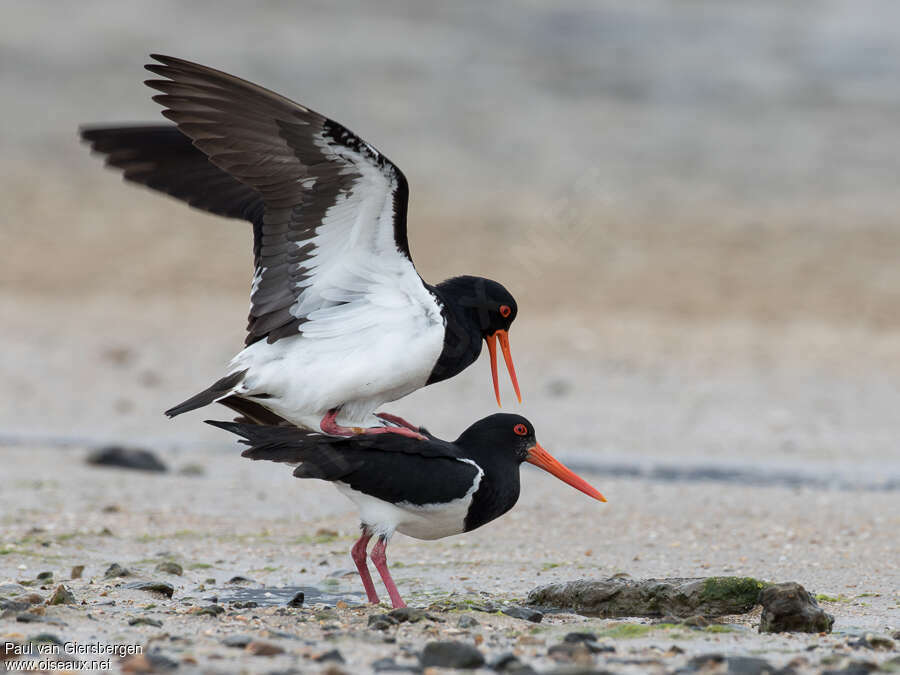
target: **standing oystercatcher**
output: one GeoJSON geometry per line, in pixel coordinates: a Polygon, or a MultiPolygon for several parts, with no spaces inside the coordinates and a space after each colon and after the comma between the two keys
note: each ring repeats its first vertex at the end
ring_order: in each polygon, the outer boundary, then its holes
{"type": "Polygon", "coordinates": [[[520,492],[519,469],[522,462],[534,464],[597,500],[606,501],[603,495],[544,450],[535,438],[534,428],[526,418],[511,414],[494,414],[473,424],[451,443],[429,435],[425,442],[395,435],[368,436],[349,439],[315,434],[289,426],[273,426],[211,421],[207,422],[241,436],[250,448],[241,453],[246,458],[295,464],[294,477],[315,478],[330,481],[359,507],[362,535],[350,550],[371,604],[379,601],[366,562],[367,543],[375,535],[378,539],[370,554],[395,608],[405,606],[390,575],[386,560],[386,544],[395,531],[420,539],[436,539],[474,530],[509,511],[516,504],[520,492]]]}
{"type": "Polygon", "coordinates": [[[169,194],[211,213],[250,220],[253,224],[255,265],[246,346],[230,363],[226,375],[209,388],[165,412],[171,417],[216,402],[240,409],[251,401],[298,425],[336,435],[389,432],[420,437],[414,426],[393,415],[372,414],[378,407],[425,386],[455,376],[478,358],[483,339],[489,348],[494,389],[499,404],[495,343],[499,342],[517,397],[521,398],[510,352],[507,332],[518,311],[514,298],[500,283],[473,276],[459,276],[433,286],[422,281],[411,259],[407,238],[408,185],[403,173],[375,148],[338,123],[262,87],[214,69],[172,57],[156,55],[147,69],[166,79],[147,80],[146,85],[163,93],[154,97],[175,126],[95,127],[82,129],[80,135],[130,180],[169,194]]]}

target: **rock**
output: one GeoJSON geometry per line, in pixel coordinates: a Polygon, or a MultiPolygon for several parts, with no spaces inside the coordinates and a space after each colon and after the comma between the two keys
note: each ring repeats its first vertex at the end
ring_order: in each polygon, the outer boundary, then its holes
{"type": "Polygon", "coordinates": [[[225,637],[222,641],[223,645],[233,648],[246,648],[253,640],[252,636],[238,634],[236,635],[232,635],[225,637]]]}
{"type": "Polygon", "coordinates": [[[45,604],[50,605],[75,604],[77,602],[72,592],[64,585],[60,583],[45,604]]]}
{"type": "Polygon", "coordinates": [[[894,647],[894,642],[891,638],[871,633],[867,633],[854,641],[848,642],[848,646],[856,648],[864,648],[876,650],[892,650],[894,647]]]}
{"type": "Polygon", "coordinates": [[[65,642],[57,636],[51,633],[40,633],[29,639],[30,643],[51,643],[60,646],[64,646],[65,642]]]}
{"type": "Polygon", "coordinates": [[[314,655],[311,660],[322,663],[328,662],[341,663],[345,663],[345,660],[341,654],[337,649],[331,649],[331,650],[318,654],[314,655]]]}
{"type": "Polygon", "coordinates": [[[426,618],[434,619],[423,610],[407,607],[392,609],[387,615],[399,623],[409,622],[410,623],[416,623],[426,618]]]}
{"type": "Polygon", "coordinates": [[[178,576],[183,576],[183,567],[178,563],[171,561],[162,561],[155,566],[155,571],[178,576]]]}
{"type": "Polygon", "coordinates": [[[385,671],[390,672],[400,672],[421,673],[423,669],[419,666],[411,665],[401,665],[396,663],[395,660],[389,657],[386,657],[373,662],[371,665],[372,670],[376,672],[381,672],[385,671]]]}
{"type": "Polygon", "coordinates": [[[581,642],[577,643],[568,643],[564,642],[559,644],[551,646],[547,653],[549,657],[558,662],[574,662],[580,665],[587,665],[591,664],[593,660],[590,651],[585,643],[581,642]]]}
{"type": "Polygon", "coordinates": [[[497,672],[508,673],[519,675],[537,675],[534,669],[520,661],[518,657],[511,652],[504,652],[490,660],[488,663],[488,667],[497,672]]]}
{"type": "Polygon", "coordinates": [[[760,619],[759,632],[830,632],[835,618],[823,611],[812,596],[797,582],[788,582],[769,586],[762,591],[759,598],[763,611],[760,619]]]}
{"type": "Polygon", "coordinates": [[[40,604],[44,602],[44,598],[40,594],[32,592],[33,593],[26,593],[18,596],[14,598],[15,601],[24,602],[29,605],[36,605],[40,604]]]}
{"type": "Polygon", "coordinates": [[[728,675],[773,675],[780,670],[764,659],[755,657],[739,656],[729,656],[727,660],[728,675]]]}
{"type": "Polygon", "coordinates": [[[280,646],[272,643],[255,640],[248,643],[245,648],[245,651],[252,655],[259,656],[272,656],[284,653],[285,650],[280,646]]]}
{"type": "Polygon", "coordinates": [[[104,578],[107,579],[131,576],[132,574],[128,569],[123,567],[117,563],[112,563],[107,569],[104,574],[104,578]]]}
{"type": "Polygon", "coordinates": [[[501,609],[503,614],[516,618],[536,623],[540,623],[543,618],[543,613],[533,609],[517,606],[507,606],[501,609]]]}
{"type": "Polygon", "coordinates": [[[571,610],[583,615],[609,618],[630,616],[657,617],[669,614],[679,616],[701,615],[709,617],[746,613],[756,605],[761,590],[766,584],[750,577],[675,578],[635,580],[630,578],[614,577],[604,580],[585,579],[540,587],[530,592],[527,601],[531,605],[571,610]]]}
{"type": "Polygon", "coordinates": [[[302,607],[305,599],[305,595],[303,591],[299,591],[288,601],[287,606],[297,608],[302,607]]]}
{"type": "Polygon", "coordinates": [[[229,579],[226,583],[230,585],[235,585],[252,584],[257,582],[243,576],[237,575],[229,579]]]}
{"type": "Polygon", "coordinates": [[[104,466],[152,472],[167,472],[167,466],[158,459],[154,453],[144,449],[119,446],[105,446],[94,451],[87,457],[87,463],[97,466],[104,466]]]}
{"type": "Polygon", "coordinates": [[[368,618],[368,628],[375,630],[386,630],[391,627],[397,625],[398,621],[386,614],[379,615],[370,615],[368,618]]]}
{"type": "Polygon", "coordinates": [[[70,579],[74,580],[81,578],[85,567],[84,565],[76,565],[71,568],[70,575],[70,579]]]}
{"type": "Polygon", "coordinates": [[[142,581],[126,584],[125,588],[150,592],[160,593],[170,598],[174,595],[174,588],[170,583],[155,581],[142,581]]]}
{"type": "Polygon", "coordinates": [[[155,627],[160,627],[164,624],[159,620],[148,617],[133,617],[129,619],[128,624],[130,626],[134,626],[145,625],[155,627]]]}
{"type": "Polygon", "coordinates": [[[570,632],[564,636],[563,641],[567,643],[592,642],[597,642],[597,637],[595,634],[587,632],[570,632]]]}
{"type": "Polygon", "coordinates": [[[0,609],[4,612],[8,611],[16,613],[26,611],[31,605],[31,603],[21,600],[0,599],[0,609]]]}
{"type": "Polygon", "coordinates": [[[179,663],[158,651],[152,651],[144,654],[135,654],[127,657],[121,661],[120,667],[122,672],[127,673],[154,673],[178,669],[179,663]]]}
{"type": "Polygon", "coordinates": [[[872,662],[860,661],[851,661],[843,668],[839,670],[828,670],[822,671],[821,675],[867,675],[879,669],[878,664],[872,662]]]}
{"type": "Polygon", "coordinates": [[[212,604],[204,607],[192,607],[188,612],[189,614],[197,616],[212,616],[214,617],[224,613],[226,609],[216,604],[212,604]]]}
{"type": "Polygon", "coordinates": [[[0,585],[0,596],[8,596],[17,595],[25,592],[26,588],[20,584],[12,583],[4,583],[0,585]]]}
{"type": "Polygon", "coordinates": [[[52,581],[53,577],[53,571],[45,571],[40,573],[35,577],[40,582],[47,582],[52,581]]]}
{"type": "Polygon", "coordinates": [[[426,667],[433,666],[447,668],[472,669],[477,668],[485,664],[485,659],[479,650],[472,646],[461,642],[449,641],[434,641],[426,644],[420,657],[421,666],[426,667]]]}
{"type": "Polygon", "coordinates": [[[473,617],[469,615],[462,615],[459,619],[457,624],[459,628],[467,629],[476,627],[481,624],[473,617]]]}

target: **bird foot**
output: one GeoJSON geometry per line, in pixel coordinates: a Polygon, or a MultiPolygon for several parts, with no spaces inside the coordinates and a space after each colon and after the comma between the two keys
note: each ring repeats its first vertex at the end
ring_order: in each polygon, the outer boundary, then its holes
{"type": "Polygon", "coordinates": [[[399,416],[388,413],[382,413],[375,413],[375,416],[383,420],[401,427],[406,428],[418,433],[420,429],[419,427],[411,423],[399,416]]]}
{"type": "Polygon", "coordinates": [[[338,436],[345,436],[350,437],[360,435],[369,435],[390,433],[419,440],[427,440],[425,436],[411,428],[405,427],[371,427],[367,428],[359,427],[347,427],[337,424],[336,418],[339,411],[336,409],[331,409],[323,418],[320,424],[320,428],[323,433],[338,436]]]}

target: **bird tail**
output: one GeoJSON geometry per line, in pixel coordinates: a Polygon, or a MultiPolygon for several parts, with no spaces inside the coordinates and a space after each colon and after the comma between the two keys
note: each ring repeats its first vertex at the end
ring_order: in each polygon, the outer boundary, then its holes
{"type": "Polygon", "coordinates": [[[195,395],[183,402],[165,411],[165,415],[171,418],[183,413],[208,405],[225,397],[232,393],[233,388],[242,381],[247,372],[246,368],[245,370],[234,372],[222,378],[205,390],[195,395]]]}
{"type": "Polygon", "coordinates": [[[275,426],[206,420],[206,423],[233,433],[242,438],[241,443],[250,446],[242,452],[242,456],[254,460],[264,460],[296,465],[293,475],[299,478],[315,478],[330,481],[340,480],[354,471],[360,469],[368,453],[366,446],[377,447],[380,437],[371,440],[363,439],[350,439],[325,435],[292,426],[275,426]]]}

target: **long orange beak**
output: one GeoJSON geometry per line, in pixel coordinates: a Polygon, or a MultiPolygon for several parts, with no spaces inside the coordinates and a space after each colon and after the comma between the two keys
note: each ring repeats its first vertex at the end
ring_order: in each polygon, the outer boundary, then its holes
{"type": "Polygon", "coordinates": [[[529,449],[526,461],[548,472],[582,492],[602,502],[607,501],[603,495],[588,483],[557,460],[537,443],[529,449]]]}
{"type": "Polygon", "coordinates": [[[493,383],[496,399],[499,407],[501,405],[498,378],[497,366],[496,343],[499,337],[500,345],[509,374],[519,403],[523,402],[510,351],[508,335],[507,330],[499,329],[485,338],[489,350],[493,383]]]}

